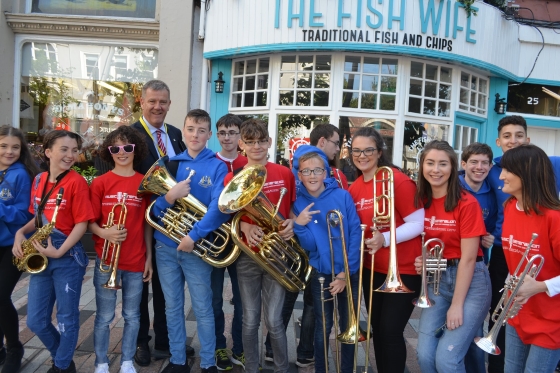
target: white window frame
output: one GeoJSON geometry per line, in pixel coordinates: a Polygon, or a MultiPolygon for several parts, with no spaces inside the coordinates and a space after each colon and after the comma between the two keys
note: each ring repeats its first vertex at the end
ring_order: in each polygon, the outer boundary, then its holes
{"type": "Polygon", "coordinates": [[[465,147],[475,142],[477,142],[479,134],[478,128],[466,125],[456,124],[454,127],[455,132],[455,136],[453,144],[453,147],[458,157],[459,167],[461,169],[461,158],[463,150],[465,147]],[[463,146],[464,140],[464,131],[467,130],[467,135],[466,144],[467,145],[463,146]],[[474,136],[472,135],[474,131],[474,136]]]}
{"type": "MultiPolygon", "coordinates": [[[[99,70],[99,62],[100,54],[96,53],[82,52],[84,51],[80,52],[81,62],[82,74],[82,78],[85,79],[97,80],[101,77],[100,76],[94,77],[88,73],[87,57],[90,56],[97,56],[97,62],[98,72],[99,70]]],[[[97,73],[100,75],[100,72],[97,73]]]]}
{"type": "Polygon", "coordinates": [[[270,108],[271,97],[270,93],[271,87],[271,55],[266,55],[262,56],[256,56],[240,59],[232,60],[232,72],[229,78],[231,80],[229,98],[229,110],[232,111],[248,110],[252,111],[266,109],[270,108]],[[258,93],[266,93],[267,100],[266,105],[260,106],[256,106],[258,93]],[[253,89],[249,90],[245,90],[246,78],[249,77],[255,77],[255,85],[253,89]],[[256,60],[255,73],[247,73],[247,61],[251,60],[256,60]],[[259,76],[267,76],[268,79],[267,88],[258,88],[259,76]],[[260,61],[268,58],[268,72],[259,72],[260,65],[260,61]],[[244,106],[247,93],[253,93],[253,106],[244,106]],[[243,73],[235,75],[235,68],[236,64],[244,61],[243,73]],[[242,96],[241,106],[233,106],[234,99],[233,96],[239,94],[243,95],[242,96]],[[242,79],[242,90],[235,90],[235,79],[242,79]]]}
{"type": "MultiPolygon", "coordinates": [[[[429,61],[415,59],[411,59],[408,68],[409,69],[407,73],[408,77],[407,83],[406,100],[405,106],[407,115],[411,115],[422,116],[423,118],[440,118],[448,120],[453,120],[454,111],[453,108],[454,88],[453,79],[456,69],[448,65],[440,64],[429,61]],[[435,101],[435,115],[430,114],[411,112],[409,107],[410,103],[410,98],[417,98],[421,99],[421,111],[422,109],[424,100],[428,100],[435,101]],[[422,83],[422,91],[421,95],[414,95],[410,94],[411,80],[420,80],[422,83]],[[411,73],[412,63],[419,63],[423,65],[423,77],[413,77],[411,73]],[[427,79],[426,76],[426,65],[436,66],[438,75],[437,80],[427,79]],[[436,89],[436,97],[429,97],[425,96],[425,90],[426,82],[437,84],[436,89]],[[441,83],[449,86],[451,91],[449,99],[443,99],[439,98],[439,91],[441,83]],[[449,116],[442,116],[438,115],[439,102],[445,102],[448,106],[449,116]],[[451,70],[450,78],[450,82],[445,82],[441,80],[441,68],[446,68],[451,70]]],[[[433,121],[433,119],[428,120],[433,121]]]]}
{"type": "Polygon", "coordinates": [[[474,115],[483,117],[487,117],[489,103],[488,96],[490,81],[488,77],[484,77],[461,69],[459,76],[459,88],[457,110],[474,115]],[[461,102],[461,96],[463,91],[468,92],[469,103],[467,104],[461,102]],[[469,79],[468,82],[468,86],[462,86],[462,74],[468,75],[469,79]],[[487,82],[485,91],[481,91],[479,88],[481,79],[487,82]],[[473,77],[476,79],[476,86],[473,90],[471,86],[473,77]],[[470,103],[473,93],[475,96],[475,106],[470,103]],[[480,102],[484,104],[484,109],[479,106],[480,102]]]}
{"type": "Polygon", "coordinates": [[[111,68],[110,67],[111,71],[110,73],[114,80],[116,81],[117,79],[117,68],[115,64],[116,62],[116,58],[124,58],[126,61],[126,65],[125,69],[128,71],[130,65],[129,62],[129,57],[130,56],[126,55],[115,54],[113,57],[111,68]]]}

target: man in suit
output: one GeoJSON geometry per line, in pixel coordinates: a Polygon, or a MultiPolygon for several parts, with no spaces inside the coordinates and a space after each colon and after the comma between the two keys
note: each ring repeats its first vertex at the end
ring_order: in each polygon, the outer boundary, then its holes
{"type": "MultiPolygon", "coordinates": [[[[165,155],[172,157],[184,151],[187,147],[182,140],[182,134],[179,129],[164,122],[171,103],[169,86],[161,80],[150,80],[143,86],[141,100],[142,118],[131,126],[144,134],[149,149],[149,153],[136,170],[144,175],[154,163],[161,157],[165,155]]],[[[153,354],[156,359],[169,357],[169,343],[165,310],[165,301],[158,275],[155,259],[157,255],[152,255],[154,272],[152,278],[154,318],[153,326],[155,337],[154,350],[153,354]]],[[[149,301],[149,290],[148,283],[144,283],[142,298],[140,306],[140,328],[137,340],[137,348],[135,356],[136,363],[141,366],[148,366],[151,361],[151,354],[148,343],[152,337],[148,335],[150,324],[148,305],[149,301]]],[[[186,346],[187,357],[194,355],[194,348],[186,346]]]]}

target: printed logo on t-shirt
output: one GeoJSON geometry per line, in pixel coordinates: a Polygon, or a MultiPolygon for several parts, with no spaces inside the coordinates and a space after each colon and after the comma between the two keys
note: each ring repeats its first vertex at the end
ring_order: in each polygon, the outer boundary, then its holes
{"type": "Polygon", "coordinates": [[[266,194],[267,193],[271,193],[278,192],[282,189],[281,188],[285,186],[285,184],[284,180],[278,180],[274,181],[266,182],[263,187],[262,191],[266,194]]]}
{"type": "Polygon", "coordinates": [[[0,200],[7,201],[14,198],[9,188],[3,188],[0,192],[0,200]]]}
{"type": "Polygon", "coordinates": [[[429,226],[429,230],[440,231],[455,232],[457,229],[457,224],[456,220],[438,219],[437,220],[436,216],[431,216],[433,217],[425,217],[424,220],[429,224],[425,224],[425,226],[429,226]]]}
{"type": "MultiPolygon", "coordinates": [[[[106,206],[108,205],[112,206],[116,203],[122,203],[123,196],[123,192],[117,192],[117,194],[109,194],[105,195],[102,204],[106,206]]],[[[141,207],[142,205],[143,198],[139,197],[135,195],[128,194],[124,205],[128,206],[141,207]]]]}
{"type": "Polygon", "coordinates": [[[199,184],[201,186],[205,188],[208,188],[212,186],[213,184],[210,176],[203,176],[200,181],[199,184]]]}
{"type": "Polygon", "coordinates": [[[373,198],[369,199],[361,198],[359,201],[355,202],[355,204],[357,211],[361,211],[365,209],[370,209],[373,204],[373,198]]]}
{"type": "MultiPolygon", "coordinates": [[[[510,237],[502,237],[503,248],[512,252],[518,253],[523,255],[527,248],[529,243],[527,240],[527,242],[515,239],[513,235],[508,236],[510,237]],[[506,242],[509,245],[505,245],[506,242]]],[[[540,252],[540,245],[533,242],[531,247],[531,251],[540,252]]]]}

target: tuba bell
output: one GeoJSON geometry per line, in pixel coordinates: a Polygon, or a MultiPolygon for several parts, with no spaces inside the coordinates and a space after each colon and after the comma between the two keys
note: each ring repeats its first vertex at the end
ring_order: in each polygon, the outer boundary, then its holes
{"type": "MultiPolygon", "coordinates": [[[[156,201],[152,202],[146,211],[146,221],[157,230],[178,244],[190,231],[193,227],[207,212],[207,207],[190,194],[185,197],[177,200],[173,206],[167,209],[161,219],[163,226],[153,219],[150,213],[156,201]]],[[[225,267],[231,264],[236,260],[240,253],[236,246],[227,254],[227,246],[230,236],[230,223],[224,223],[207,237],[196,242],[193,253],[209,264],[215,267],[225,267]]],[[[165,166],[168,156],[164,156],[154,163],[145,175],[138,190],[138,195],[149,193],[161,196],[167,193],[177,182],[165,166]]]]}
{"type": "Polygon", "coordinates": [[[246,168],[235,176],[231,180],[221,193],[218,203],[220,211],[230,214],[238,211],[231,224],[231,234],[234,244],[238,247],[255,261],[287,290],[293,292],[297,292],[304,289],[310,278],[312,268],[309,264],[309,260],[304,250],[293,237],[286,241],[277,234],[285,218],[278,211],[282,197],[282,195],[276,207],[261,191],[266,181],[266,168],[261,165],[253,165],[246,168]],[[265,234],[261,242],[258,246],[258,252],[253,251],[241,238],[240,221],[243,216],[249,217],[253,222],[261,227],[265,234]]]}

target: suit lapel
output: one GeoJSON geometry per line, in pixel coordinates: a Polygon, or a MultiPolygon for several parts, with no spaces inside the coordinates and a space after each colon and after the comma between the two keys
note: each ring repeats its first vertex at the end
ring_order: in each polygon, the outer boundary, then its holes
{"type": "Polygon", "coordinates": [[[133,125],[133,126],[144,134],[145,138],[146,143],[147,142],[150,153],[153,158],[153,159],[158,160],[160,157],[152,139],[150,135],[145,129],[139,121],[133,125]]]}

